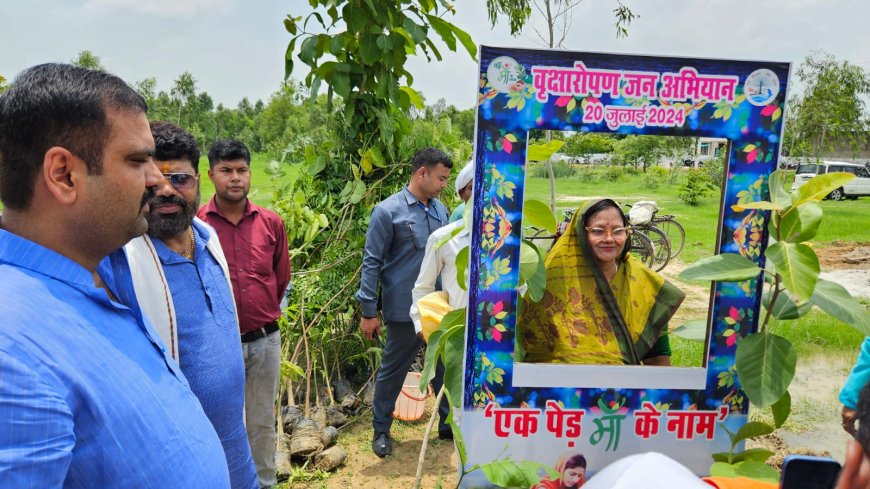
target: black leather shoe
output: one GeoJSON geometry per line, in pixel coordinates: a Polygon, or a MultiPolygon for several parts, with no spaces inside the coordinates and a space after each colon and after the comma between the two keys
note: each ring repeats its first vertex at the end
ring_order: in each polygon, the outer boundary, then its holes
{"type": "Polygon", "coordinates": [[[392,454],[392,440],[388,432],[383,432],[377,433],[376,431],[372,444],[372,450],[378,457],[383,458],[392,454]]]}
{"type": "Polygon", "coordinates": [[[453,440],[454,438],[453,434],[451,430],[439,430],[439,432],[438,436],[439,440],[453,440]]]}

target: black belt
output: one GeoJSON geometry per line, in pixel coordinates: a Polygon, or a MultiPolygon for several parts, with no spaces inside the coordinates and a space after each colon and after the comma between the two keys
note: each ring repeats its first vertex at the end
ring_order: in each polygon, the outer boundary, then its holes
{"type": "Polygon", "coordinates": [[[254,341],[258,339],[264,338],[273,332],[278,331],[279,327],[276,320],[260,328],[241,334],[241,342],[246,343],[254,341]]]}

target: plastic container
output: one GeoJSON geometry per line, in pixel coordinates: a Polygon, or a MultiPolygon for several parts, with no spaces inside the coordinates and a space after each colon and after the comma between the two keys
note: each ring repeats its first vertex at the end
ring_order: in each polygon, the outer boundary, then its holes
{"type": "Polygon", "coordinates": [[[421,418],[425,409],[425,401],[431,394],[431,387],[426,394],[421,392],[419,388],[421,374],[417,372],[408,372],[404,381],[403,386],[396,402],[393,417],[405,421],[415,421],[421,418]]]}

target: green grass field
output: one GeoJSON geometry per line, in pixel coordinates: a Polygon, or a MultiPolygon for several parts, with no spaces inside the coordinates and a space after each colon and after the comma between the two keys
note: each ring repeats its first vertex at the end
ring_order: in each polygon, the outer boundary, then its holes
{"type": "MultiPolygon", "coordinates": [[[[696,206],[687,205],[677,195],[683,180],[681,176],[673,185],[663,184],[656,190],[643,189],[643,175],[625,175],[618,182],[611,182],[598,177],[600,170],[596,170],[590,177],[589,172],[582,170],[575,176],[556,180],[556,205],[558,211],[575,209],[582,199],[594,197],[611,197],[623,203],[631,203],[641,200],[652,200],[657,202],[660,214],[673,214],[686,230],[686,245],[679,259],[689,264],[714,253],[720,207],[720,194],[711,192],[696,206]]],[[[835,240],[861,242],[870,242],[870,197],[864,197],[857,200],[825,201],[821,203],[825,216],[815,242],[821,245],[835,240]]],[[[526,177],[525,198],[549,202],[549,183],[547,179],[528,176],[535,167],[531,164],[526,177]]]]}
{"type": "MultiPolygon", "coordinates": [[[[658,204],[661,214],[673,214],[684,227],[687,235],[685,247],[679,258],[683,262],[690,263],[713,254],[717,231],[719,227],[720,195],[712,193],[705,197],[698,206],[689,206],[679,198],[678,192],[682,177],[672,185],[664,184],[655,190],[644,190],[642,175],[626,175],[618,182],[610,182],[597,177],[597,168],[595,174],[582,170],[575,176],[556,180],[556,203],[558,211],[576,208],[581,200],[593,197],[611,197],[623,203],[631,203],[641,200],[655,200],[658,204]]],[[[864,337],[848,325],[827,316],[817,309],[798,321],[772,321],[770,331],[789,339],[801,355],[810,352],[855,352],[864,337]]],[[[824,218],[814,242],[819,248],[833,241],[870,243],[870,196],[854,200],[821,202],[824,218]]],[[[683,366],[700,366],[704,349],[703,343],[672,336],[671,341],[673,364],[683,366]]],[[[527,171],[525,198],[549,202],[549,180],[531,176],[534,164],[527,171]]],[[[704,281],[696,285],[707,285],[704,281]]]]}

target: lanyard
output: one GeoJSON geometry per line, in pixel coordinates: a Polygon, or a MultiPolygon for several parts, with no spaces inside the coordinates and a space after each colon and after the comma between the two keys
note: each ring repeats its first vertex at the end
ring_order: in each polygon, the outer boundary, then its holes
{"type": "Polygon", "coordinates": [[[427,216],[436,220],[441,224],[444,225],[443,220],[436,215],[432,214],[429,209],[425,206],[418,200],[417,205],[427,216]]]}

